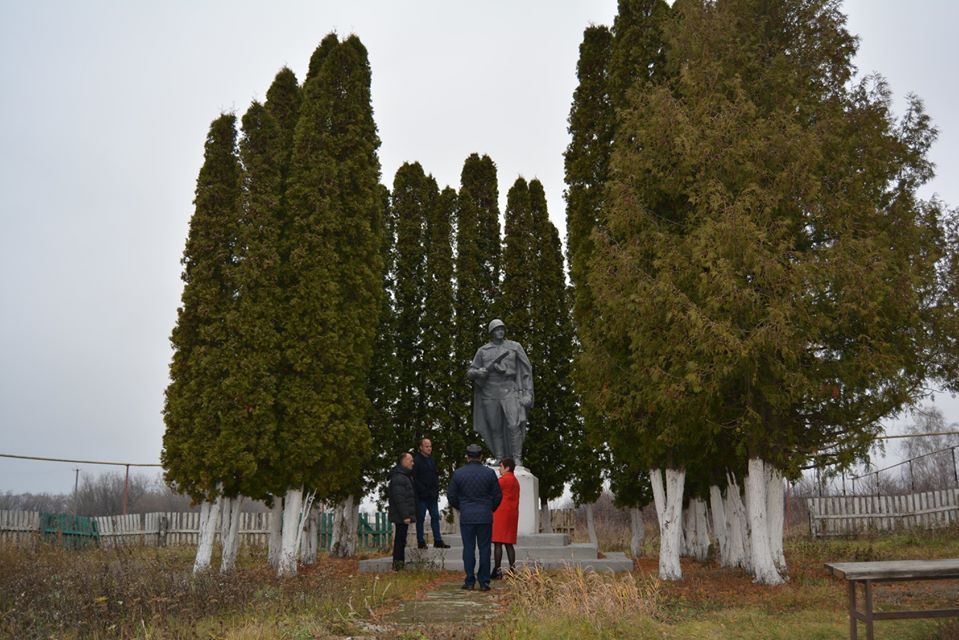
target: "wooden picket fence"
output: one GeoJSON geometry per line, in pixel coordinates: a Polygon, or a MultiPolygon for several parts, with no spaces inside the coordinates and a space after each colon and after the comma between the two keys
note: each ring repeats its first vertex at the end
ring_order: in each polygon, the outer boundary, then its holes
{"type": "Polygon", "coordinates": [[[959,490],[953,489],[889,496],[844,496],[812,497],[806,499],[809,515],[810,532],[812,537],[849,536],[879,531],[896,531],[915,528],[930,529],[950,526],[959,522],[959,490]]]}
{"type": "MultiPolygon", "coordinates": [[[[112,547],[126,545],[167,546],[195,546],[199,543],[200,512],[155,512],[153,513],[120,515],[90,518],[93,522],[95,531],[92,536],[100,547],[112,547]]],[[[40,512],[0,511],[0,544],[23,546],[34,544],[41,536],[41,516],[40,512]]],[[[392,535],[392,528],[385,513],[366,514],[361,512],[358,535],[360,547],[377,548],[388,546],[392,535]]],[[[269,537],[270,513],[242,513],[238,531],[238,545],[243,546],[267,546],[269,537]]],[[[329,548],[332,531],[332,512],[324,512],[319,519],[318,543],[320,548],[329,548]]]]}

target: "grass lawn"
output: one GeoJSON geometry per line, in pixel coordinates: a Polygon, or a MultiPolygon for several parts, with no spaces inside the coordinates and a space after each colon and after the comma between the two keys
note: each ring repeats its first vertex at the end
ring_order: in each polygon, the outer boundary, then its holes
{"type": "MultiPolygon", "coordinates": [[[[473,592],[470,598],[490,598],[489,605],[498,612],[484,628],[447,621],[426,628],[396,623],[390,614],[411,600],[426,608],[433,606],[424,596],[461,579],[461,575],[414,571],[376,575],[356,573],[356,561],[321,558],[317,565],[302,568],[298,577],[281,581],[267,568],[263,550],[241,550],[237,572],[227,577],[214,572],[192,577],[193,548],[132,548],[68,551],[46,545],[30,550],[0,547],[0,638],[88,639],[111,638],[248,640],[304,640],[353,637],[402,639],[517,638],[747,639],[751,640],[844,638],[848,635],[845,584],[827,576],[822,563],[834,561],[959,557],[959,529],[938,532],[845,540],[787,539],[788,583],[778,587],[759,587],[741,572],[683,560],[684,580],[666,583],[658,581],[655,556],[640,558],[632,575],[525,571],[497,586],[492,595],[473,592]]],[[[959,584],[955,581],[880,584],[876,598],[877,609],[945,607],[959,602],[959,584]]],[[[903,640],[959,638],[959,621],[878,621],[876,637],[903,640]]]]}

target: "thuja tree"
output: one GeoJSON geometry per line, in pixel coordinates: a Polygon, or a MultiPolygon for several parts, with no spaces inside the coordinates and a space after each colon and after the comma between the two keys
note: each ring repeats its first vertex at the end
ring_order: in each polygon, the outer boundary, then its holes
{"type": "MultiPolygon", "coordinates": [[[[461,184],[456,205],[455,227],[454,356],[457,369],[454,381],[451,415],[456,430],[473,441],[471,409],[472,387],[464,375],[478,347],[487,340],[486,329],[488,322],[499,314],[495,301],[499,288],[501,250],[500,245],[498,190],[496,167],[490,157],[473,154],[465,161],[461,174],[461,184]]],[[[451,472],[462,458],[462,450],[443,450],[453,455],[445,459],[446,472],[451,472]]]]}
{"type": "Polygon", "coordinates": [[[454,341],[453,234],[452,226],[457,204],[457,195],[454,189],[447,187],[440,192],[427,212],[425,233],[426,253],[426,278],[423,298],[425,306],[422,322],[423,391],[425,402],[424,421],[417,434],[417,439],[428,436],[435,443],[433,453],[440,476],[440,485],[445,487],[450,477],[449,470],[461,460],[467,443],[467,433],[462,430],[449,404],[457,388],[463,386],[465,366],[454,360],[454,341]]]}
{"type": "MultiPolygon", "coordinates": [[[[205,144],[204,162],[198,176],[190,228],[182,260],[184,288],[176,324],[170,337],[174,352],[170,370],[170,384],[166,391],[164,410],[165,431],[161,456],[167,481],[196,501],[209,505],[223,490],[222,483],[232,467],[227,452],[213,445],[221,440],[224,424],[242,408],[222,390],[223,381],[230,375],[231,361],[227,321],[234,307],[235,285],[232,281],[241,188],[241,173],[236,142],[236,117],[225,113],[212,123],[205,144]]],[[[198,554],[195,570],[205,569],[209,562],[208,554],[198,554]]]]}
{"type": "MultiPolygon", "coordinates": [[[[529,210],[526,254],[529,260],[528,271],[525,276],[529,283],[528,298],[530,324],[526,347],[534,371],[536,394],[535,403],[529,414],[531,432],[525,441],[524,463],[538,477],[541,509],[546,518],[548,501],[560,497],[574,469],[589,458],[574,459],[575,452],[580,449],[580,423],[577,416],[572,385],[572,359],[574,347],[570,305],[559,233],[549,218],[545,194],[541,181],[534,179],[528,183],[529,210]]],[[[507,251],[512,245],[509,232],[517,230],[511,225],[507,226],[507,251]]],[[[512,268],[513,262],[504,260],[504,278],[506,269],[512,268]]]]}
{"type": "Polygon", "coordinates": [[[394,451],[409,450],[414,447],[416,437],[428,424],[427,410],[426,379],[429,374],[424,363],[424,346],[429,337],[424,334],[424,322],[428,274],[427,267],[427,221],[439,195],[437,185],[433,177],[426,175],[419,163],[404,163],[396,173],[393,184],[391,206],[396,226],[396,264],[395,287],[396,338],[398,401],[394,416],[396,435],[394,451]]]}
{"type": "Polygon", "coordinates": [[[736,451],[748,461],[746,496],[751,542],[750,563],[757,582],[774,585],[782,580],[771,551],[766,492],[780,474],[793,474],[814,451],[829,447],[853,454],[867,444],[879,429],[879,419],[916,398],[926,377],[931,332],[929,299],[942,249],[938,206],[920,201],[915,190],[932,175],[926,154],[933,133],[917,99],[897,124],[890,111],[889,93],[880,79],[852,80],[855,45],[836,2],[783,1],[771,4],[732,0],[718,3],[681,2],[678,20],[666,22],[667,64],[683,70],[672,82],[633,87],[616,137],[605,220],[590,275],[597,305],[624,351],[617,361],[607,353],[595,360],[599,375],[622,388],[603,406],[637,418],[637,438],[648,445],[667,444],[675,465],[692,458],[705,437],[723,428],[734,433],[736,451]]]}
{"type": "Polygon", "coordinates": [[[370,104],[370,71],[366,49],[355,35],[339,43],[333,34],[324,39],[311,61],[310,76],[304,85],[286,194],[291,222],[286,248],[289,297],[282,334],[286,373],[281,381],[278,404],[283,418],[274,443],[278,456],[287,463],[273,475],[276,494],[285,490],[283,544],[279,566],[280,574],[295,573],[299,507],[304,488],[322,497],[337,496],[354,485],[370,449],[369,406],[366,393],[382,291],[383,259],[377,229],[381,228],[382,202],[379,187],[378,138],[370,104]]]}
{"type": "Polygon", "coordinates": [[[532,319],[530,309],[533,297],[533,270],[536,263],[536,258],[533,237],[533,216],[529,183],[521,177],[516,180],[507,193],[507,202],[505,214],[501,296],[497,307],[500,311],[501,319],[505,322],[509,338],[525,345],[529,345],[533,334],[532,319]]]}

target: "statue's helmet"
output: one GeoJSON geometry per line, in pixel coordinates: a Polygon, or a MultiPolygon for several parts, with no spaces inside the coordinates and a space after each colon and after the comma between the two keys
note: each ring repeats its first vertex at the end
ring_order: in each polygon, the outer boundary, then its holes
{"type": "Polygon", "coordinates": [[[498,319],[494,319],[489,323],[488,328],[488,333],[492,333],[496,328],[503,327],[505,328],[505,324],[502,320],[498,319]]]}

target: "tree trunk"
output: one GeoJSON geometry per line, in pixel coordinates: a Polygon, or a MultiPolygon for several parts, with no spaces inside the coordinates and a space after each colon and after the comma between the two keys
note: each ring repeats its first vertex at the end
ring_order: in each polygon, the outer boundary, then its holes
{"type": "Polygon", "coordinates": [[[590,543],[598,547],[598,539],[595,528],[594,520],[593,507],[592,503],[586,504],[586,517],[587,529],[590,543]]]}
{"type": "Polygon", "coordinates": [[[702,563],[708,560],[710,541],[706,511],[706,505],[704,501],[698,498],[689,501],[689,507],[694,525],[692,530],[693,538],[689,545],[692,557],[702,563]]]}
{"type": "Polygon", "coordinates": [[[218,523],[219,529],[219,534],[221,545],[225,544],[226,537],[229,535],[230,519],[232,512],[232,498],[225,496],[221,497],[220,516],[218,523]]]}
{"type": "Polygon", "coordinates": [[[199,541],[193,570],[194,574],[202,572],[209,569],[216,532],[219,521],[219,511],[221,500],[219,496],[214,502],[204,502],[201,507],[199,541]]]}
{"type": "Polygon", "coordinates": [[[630,550],[633,558],[637,558],[641,556],[645,537],[645,527],[643,519],[642,509],[637,507],[633,507],[629,509],[631,529],[630,550]]]}
{"type": "Polygon", "coordinates": [[[304,525],[305,529],[302,536],[300,547],[300,556],[304,564],[315,564],[317,559],[318,549],[319,509],[314,506],[310,510],[306,517],[304,525]]]}
{"type": "Polygon", "coordinates": [[[727,528],[725,510],[721,490],[717,485],[710,485],[710,510],[712,518],[713,529],[719,549],[720,566],[731,566],[728,564],[729,554],[729,546],[727,542],[727,528]]]}
{"type": "Polygon", "coordinates": [[[351,496],[336,505],[333,512],[333,518],[330,549],[330,557],[352,557],[356,555],[359,514],[359,500],[351,496]]]}
{"type": "Polygon", "coordinates": [[[750,536],[750,561],[755,584],[774,585],[782,584],[783,580],[774,563],[770,545],[770,536],[767,512],[767,477],[763,460],[751,457],[748,462],[748,473],[746,481],[746,508],[749,520],[750,536]]]}
{"type": "Polygon", "coordinates": [[[269,517],[268,563],[275,569],[279,568],[279,562],[280,551],[282,544],[283,501],[279,495],[274,497],[269,517]]]}
{"type": "Polygon", "coordinates": [[[663,475],[659,469],[650,470],[650,479],[653,489],[660,529],[660,544],[659,577],[664,580],[677,580],[682,578],[682,574],[679,556],[682,540],[682,506],[685,471],[667,468],[665,472],[665,489],[663,482],[663,475]]]}
{"type": "Polygon", "coordinates": [[[222,517],[221,539],[222,551],[220,573],[227,573],[234,570],[236,560],[239,536],[238,537],[243,499],[242,495],[232,499],[226,498],[222,510],[222,517]]]}
{"type": "Polygon", "coordinates": [[[766,463],[767,479],[767,515],[769,531],[770,549],[773,561],[780,572],[785,572],[787,567],[783,547],[784,511],[784,482],[782,474],[770,464],[766,463]]]}
{"type": "Polygon", "coordinates": [[[749,532],[745,506],[742,500],[740,488],[734,476],[729,473],[725,502],[726,525],[727,529],[728,561],[727,567],[739,567],[751,573],[751,567],[749,553],[749,532]]]}
{"type": "Polygon", "coordinates": [[[551,518],[551,514],[547,500],[541,499],[540,510],[540,527],[543,533],[553,533],[553,530],[551,518]]]}
{"type": "Polygon", "coordinates": [[[285,496],[283,506],[282,542],[278,560],[277,572],[279,576],[295,576],[297,572],[299,535],[302,524],[302,517],[301,512],[303,497],[302,488],[288,490],[285,496]]]}

